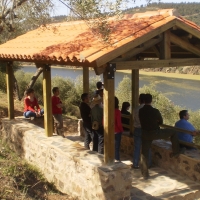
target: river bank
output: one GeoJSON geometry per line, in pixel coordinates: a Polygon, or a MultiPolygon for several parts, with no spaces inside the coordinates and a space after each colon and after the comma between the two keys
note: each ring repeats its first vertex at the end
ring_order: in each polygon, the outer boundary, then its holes
{"type": "MultiPolygon", "coordinates": [[[[140,75],[153,76],[163,77],[172,78],[182,79],[193,80],[200,80],[200,75],[185,74],[171,73],[155,72],[149,72],[141,70],[139,72],[140,75]]],[[[126,73],[131,74],[131,70],[117,70],[122,73],[126,73]]]]}
{"type": "MultiPolygon", "coordinates": [[[[173,73],[156,72],[148,72],[143,70],[139,70],[139,74],[141,75],[152,76],[162,77],[173,78],[181,79],[194,80],[200,80],[200,75],[187,74],[173,73]]],[[[56,66],[52,66],[52,69],[70,69],[76,71],[76,70],[81,72],[82,68],[77,68],[72,66],[70,67],[56,66]]],[[[131,70],[118,70],[116,71],[122,73],[127,74],[131,74],[131,70]]],[[[23,69],[24,67],[27,68],[37,68],[33,65],[22,65],[23,69]]],[[[94,71],[92,70],[91,69],[90,67],[90,70],[91,71],[94,71]]]]}

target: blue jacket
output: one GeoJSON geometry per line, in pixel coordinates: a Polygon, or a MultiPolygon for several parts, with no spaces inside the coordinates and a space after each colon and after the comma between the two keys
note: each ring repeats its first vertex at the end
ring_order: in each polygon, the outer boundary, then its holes
{"type": "MultiPolygon", "coordinates": [[[[195,131],[195,129],[191,123],[184,119],[181,119],[175,123],[175,127],[185,129],[191,131],[195,131]]],[[[178,139],[186,142],[192,143],[193,141],[193,136],[189,134],[181,132],[178,132],[178,139]]]]}

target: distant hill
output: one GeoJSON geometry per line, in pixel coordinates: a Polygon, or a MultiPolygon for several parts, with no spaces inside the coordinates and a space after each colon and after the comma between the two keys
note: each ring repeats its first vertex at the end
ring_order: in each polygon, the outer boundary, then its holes
{"type": "MultiPolygon", "coordinates": [[[[133,13],[149,11],[153,11],[161,9],[166,9],[173,8],[177,10],[179,14],[187,19],[192,21],[199,25],[200,25],[200,3],[151,3],[146,7],[141,6],[139,7],[131,8],[124,10],[124,13],[133,13]]],[[[162,2],[162,0],[160,1],[162,2]]]]}
{"type": "MultiPolygon", "coordinates": [[[[200,3],[153,3],[152,3],[145,7],[143,5],[139,7],[131,8],[125,10],[122,12],[127,14],[130,13],[135,13],[149,11],[153,11],[161,9],[166,9],[173,8],[177,10],[179,14],[187,19],[192,21],[199,25],[200,25],[200,3]]],[[[61,22],[73,20],[76,20],[76,18],[72,18],[64,15],[59,15],[61,16],[56,16],[52,17],[53,21],[56,22],[61,22]]],[[[162,2],[162,0],[160,1],[162,2]]]]}

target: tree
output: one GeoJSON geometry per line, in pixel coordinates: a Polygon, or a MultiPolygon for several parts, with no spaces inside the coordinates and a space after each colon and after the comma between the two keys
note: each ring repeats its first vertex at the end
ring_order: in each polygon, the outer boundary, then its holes
{"type": "MultiPolygon", "coordinates": [[[[44,25],[52,20],[51,19],[50,14],[54,7],[54,3],[53,0],[1,0],[0,9],[0,43],[6,42],[6,41],[31,29],[33,29],[42,24],[44,25]]],[[[91,29],[95,35],[103,39],[104,42],[109,43],[110,33],[113,31],[108,22],[108,18],[114,15],[120,17],[122,9],[122,5],[126,4],[129,0],[58,0],[72,12],[76,17],[85,21],[91,29]]],[[[27,88],[32,87],[42,71],[40,68],[32,78],[27,88]]],[[[15,81],[15,87],[17,88],[17,81],[15,81]]],[[[145,0],[149,3],[151,0],[145,0]]],[[[20,99],[19,95],[17,99],[20,99]]]]}

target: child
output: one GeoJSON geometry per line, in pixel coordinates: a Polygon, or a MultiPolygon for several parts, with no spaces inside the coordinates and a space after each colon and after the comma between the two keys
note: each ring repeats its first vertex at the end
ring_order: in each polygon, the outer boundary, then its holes
{"type": "Polygon", "coordinates": [[[55,133],[58,135],[60,135],[64,137],[64,134],[62,130],[63,126],[62,109],[62,103],[59,97],[59,89],[58,87],[54,87],[52,90],[53,94],[52,99],[52,111],[54,122],[55,133]]]}
{"type": "Polygon", "coordinates": [[[28,88],[30,89],[27,89],[25,93],[26,97],[24,100],[24,112],[23,114],[25,118],[34,118],[42,116],[44,114],[44,110],[43,109],[41,110],[39,106],[36,97],[35,99],[34,90],[32,88],[28,88]]]}

